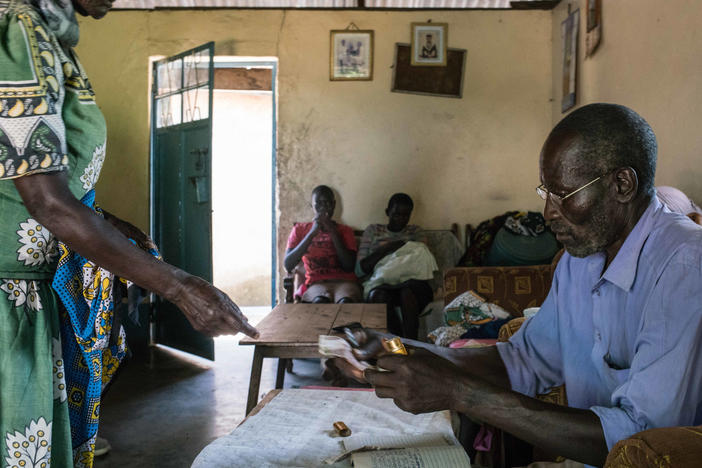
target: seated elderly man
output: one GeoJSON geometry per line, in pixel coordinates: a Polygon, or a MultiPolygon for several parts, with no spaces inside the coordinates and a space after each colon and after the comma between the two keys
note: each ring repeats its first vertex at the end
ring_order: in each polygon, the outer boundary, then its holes
{"type": "Polygon", "coordinates": [[[353,230],[348,226],[334,222],[332,218],[336,204],[333,192],[327,185],[319,185],[312,191],[312,206],[315,216],[312,222],[295,224],[289,236],[284,264],[287,271],[291,272],[302,259],[305,269],[305,281],[294,294],[304,302],[321,303],[362,302],[362,292],[354,271],[357,248],[353,230]]]}
{"type": "MultiPolygon", "coordinates": [[[[409,356],[381,356],[377,364],[390,372],[366,371],[364,375],[380,397],[392,398],[399,407],[415,413],[452,409],[505,430],[529,442],[569,458],[591,465],[602,465],[610,448],[618,441],[647,428],[702,424],[702,253],[702,230],[685,216],[665,210],[653,191],[657,148],[654,133],[642,117],[626,107],[609,104],[593,104],[580,108],[563,119],[550,133],[541,151],[539,195],[545,200],[544,216],[566,251],[558,265],[549,294],[537,315],[527,321],[509,342],[481,349],[442,349],[410,341],[419,348],[409,356]],[[543,402],[533,397],[563,383],[566,387],[568,407],[543,402]]],[[[358,357],[367,357],[379,340],[371,335],[358,357]]],[[[348,371],[345,361],[336,363],[348,371]]]]}

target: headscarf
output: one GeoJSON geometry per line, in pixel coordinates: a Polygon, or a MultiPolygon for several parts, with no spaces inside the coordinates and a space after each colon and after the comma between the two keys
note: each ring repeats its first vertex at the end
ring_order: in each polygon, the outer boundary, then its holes
{"type": "Polygon", "coordinates": [[[78,44],[79,36],[79,29],[75,14],[74,8],[70,0],[30,0],[31,4],[38,10],[45,21],[48,27],[55,35],[63,47],[68,48],[73,48],[78,44]]]}
{"type": "Polygon", "coordinates": [[[657,195],[660,201],[668,207],[671,211],[686,215],[693,212],[702,214],[702,210],[680,190],[676,188],[668,186],[656,187],[657,195]]]}

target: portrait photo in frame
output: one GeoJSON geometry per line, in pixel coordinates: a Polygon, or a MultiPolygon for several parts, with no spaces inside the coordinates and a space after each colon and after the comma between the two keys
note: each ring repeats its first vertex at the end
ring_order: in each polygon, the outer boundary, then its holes
{"type": "Polygon", "coordinates": [[[586,56],[588,57],[592,56],[599,45],[602,33],[602,0],[587,0],[587,17],[586,40],[586,56]]]}
{"type": "Polygon", "coordinates": [[[563,54],[561,111],[565,112],[574,106],[576,102],[577,55],[578,45],[579,19],[579,10],[574,10],[561,25],[563,54]]]}
{"type": "Polygon", "coordinates": [[[447,23],[411,23],[411,66],[446,66],[447,60],[448,27],[447,23]]]}
{"type": "Polygon", "coordinates": [[[461,98],[462,94],[467,51],[463,49],[447,48],[447,65],[443,67],[416,67],[411,65],[411,44],[396,43],[395,56],[391,86],[391,92],[405,93],[452,98],[461,98]]]}
{"type": "Polygon", "coordinates": [[[364,81],[372,80],[373,74],[374,30],[350,30],[330,30],[330,81],[364,81]]]}

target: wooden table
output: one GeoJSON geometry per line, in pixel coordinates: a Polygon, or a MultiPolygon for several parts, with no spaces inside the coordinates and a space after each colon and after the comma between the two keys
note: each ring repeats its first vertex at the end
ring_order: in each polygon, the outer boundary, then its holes
{"type": "Polygon", "coordinates": [[[360,322],[364,327],[385,331],[386,327],[386,306],[381,304],[278,304],[257,326],[261,336],[256,340],[246,337],[239,342],[240,345],[255,345],[246,410],[246,415],[254,408],[258,399],[263,359],[272,357],[279,358],[275,388],[279,389],[283,388],[286,363],[291,358],[319,358],[318,349],[318,335],[333,334],[332,328],[354,322],[360,322]]]}

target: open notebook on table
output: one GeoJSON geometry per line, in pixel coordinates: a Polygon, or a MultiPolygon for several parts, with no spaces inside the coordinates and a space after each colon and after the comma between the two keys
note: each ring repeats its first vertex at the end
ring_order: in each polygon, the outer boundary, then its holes
{"type": "Polygon", "coordinates": [[[379,437],[365,436],[357,437],[344,442],[347,453],[341,456],[350,455],[351,463],[354,468],[374,468],[378,467],[409,468],[419,467],[426,468],[443,468],[447,467],[462,468],[471,468],[470,461],[466,453],[460,445],[453,444],[454,440],[447,440],[442,434],[421,434],[417,435],[385,436],[379,437]]]}
{"type": "Polygon", "coordinates": [[[451,425],[450,415],[447,411],[416,415],[405,412],[396,407],[392,401],[377,398],[372,391],[286,389],[231,433],[216,440],[202,450],[193,463],[193,468],[242,467],[351,467],[353,462],[357,467],[418,466],[430,468],[451,466],[470,467],[469,459],[456,440],[451,425]],[[350,437],[342,438],[333,429],[334,421],[344,421],[353,433],[350,437]],[[420,446],[412,449],[350,452],[371,446],[420,446]],[[401,464],[402,459],[414,461],[411,465],[401,464]],[[460,462],[447,461],[452,457],[460,462]]]}

